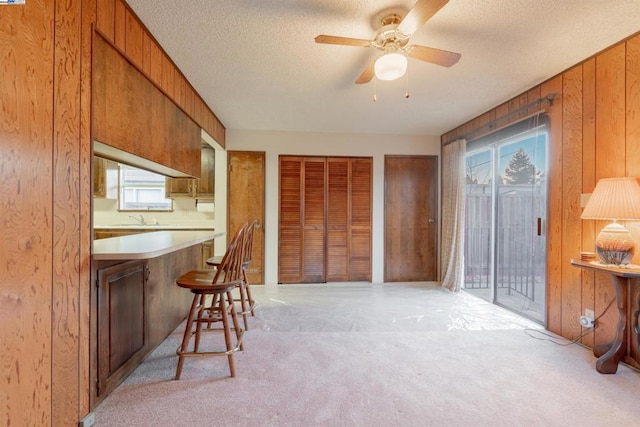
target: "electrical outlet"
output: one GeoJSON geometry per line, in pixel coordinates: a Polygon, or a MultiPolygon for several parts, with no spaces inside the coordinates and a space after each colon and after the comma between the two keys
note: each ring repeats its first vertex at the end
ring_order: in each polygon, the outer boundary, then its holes
{"type": "Polygon", "coordinates": [[[585,317],[591,320],[594,320],[595,318],[595,314],[593,310],[589,309],[585,309],[585,317]]]}
{"type": "Polygon", "coordinates": [[[81,427],[93,427],[95,422],[95,416],[93,412],[87,414],[83,419],[79,421],[78,426],[81,427]]]}

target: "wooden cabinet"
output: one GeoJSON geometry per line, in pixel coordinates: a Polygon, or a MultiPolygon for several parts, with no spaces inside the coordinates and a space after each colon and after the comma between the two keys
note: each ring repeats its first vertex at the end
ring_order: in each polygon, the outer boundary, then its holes
{"type": "Polygon", "coordinates": [[[194,198],[200,200],[214,200],[214,186],[215,182],[214,178],[215,170],[215,150],[209,144],[203,144],[201,151],[201,165],[200,178],[167,178],[166,183],[166,196],[169,198],[194,198]]]}
{"type": "Polygon", "coordinates": [[[165,184],[166,188],[166,197],[171,199],[182,198],[195,198],[197,191],[197,180],[194,178],[167,178],[165,184]]]}
{"type": "Polygon", "coordinates": [[[97,273],[98,300],[97,305],[97,329],[98,360],[97,395],[99,396],[112,390],[140,363],[146,354],[149,346],[147,320],[147,280],[149,271],[145,260],[134,260],[99,269],[97,273]]]}
{"type": "Polygon", "coordinates": [[[201,173],[200,178],[197,182],[197,198],[203,200],[213,200],[215,192],[214,190],[215,178],[215,152],[214,148],[207,144],[203,144],[201,151],[201,173]]]}
{"type": "Polygon", "coordinates": [[[174,172],[163,174],[175,176],[198,176],[201,141],[201,128],[137,68],[97,32],[93,46],[92,91],[92,129],[94,139],[110,147],[120,150],[119,156],[131,155],[170,169],[174,172]]]}
{"type": "Polygon", "coordinates": [[[342,281],[371,280],[371,242],[372,160],[368,158],[336,158],[280,156],[279,254],[279,283],[308,283],[330,281],[342,281]]]}
{"type": "Polygon", "coordinates": [[[118,173],[119,171],[117,163],[109,160],[94,156],[93,159],[93,196],[97,198],[118,199],[118,173]]]}

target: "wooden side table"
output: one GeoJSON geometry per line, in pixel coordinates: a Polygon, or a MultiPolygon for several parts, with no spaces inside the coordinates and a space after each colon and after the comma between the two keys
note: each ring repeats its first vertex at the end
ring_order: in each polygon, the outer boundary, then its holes
{"type": "MultiPolygon", "coordinates": [[[[571,265],[581,268],[611,275],[615,289],[618,312],[618,320],[615,337],[612,342],[607,344],[594,346],[593,353],[598,359],[596,364],[596,368],[599,373],[606,374],[616,374],[619,362],[624,359],[627,351],[627,297],[629,290],[636,282],[630,279],[640,278],[640,269],[622,268],[611,266],[606,266],[586,261],[571,260],[571,265]]],[[[638,316],[640,313],[640,293],[635,293],[636,297],[634,302],[633,323],[633,333],[640,338],[640,329],[638,323],[638,316]]]]}

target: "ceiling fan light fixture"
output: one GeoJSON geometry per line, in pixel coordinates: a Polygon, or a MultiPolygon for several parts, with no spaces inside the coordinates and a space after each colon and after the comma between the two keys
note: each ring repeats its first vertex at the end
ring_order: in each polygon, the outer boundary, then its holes
{"type": "Polygon", "coordinates": [[[377,59],[374,65],[374,71],[377,79],[387,81],[395,80],[401,77],[406,73],[407,67],[407,58],[403,54],[396,52],[387,53],[377,59]]]}

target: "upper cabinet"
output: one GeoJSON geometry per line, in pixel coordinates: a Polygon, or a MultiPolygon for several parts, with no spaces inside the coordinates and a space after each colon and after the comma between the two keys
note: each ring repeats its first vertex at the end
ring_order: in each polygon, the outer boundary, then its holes
{"type": "Polygon", "coordinates": [[[201,152],[201,173],[200,178],[198,181],[197,198],[201,199],[212,200],[214,199],[215,153],[214,148],[207,144],[203,144],[201,152]]]}
{"type": "Polygon", "coordinates": [[[194,198],[200,200],[212,201],[214,197],[215,154],[215,150],[209,144],[202,144],[201,153],[201,163],[200,178],[168,178],[166,182],[166,193],[168,198],[194,198]]]}
{"type": "Polygon", "coordinates": [[[96,27],[102,37],[117,48],[121,54],[154,84],[201,128],[214,138],[221,146],[225,148],[225,128],[215,115],[156,41],[147,29],[123,0],[97,0],[96,17],[96,27]]]}
{"type": "Polygon", "coordinates": [[[171,176],[200,176],[200,159],[201,132],[200,127],[107,41],[99,36],[95,36],[93,50],[92,108],[93,139],[127,153],[167,167],[177,172],[171,176]]]}

